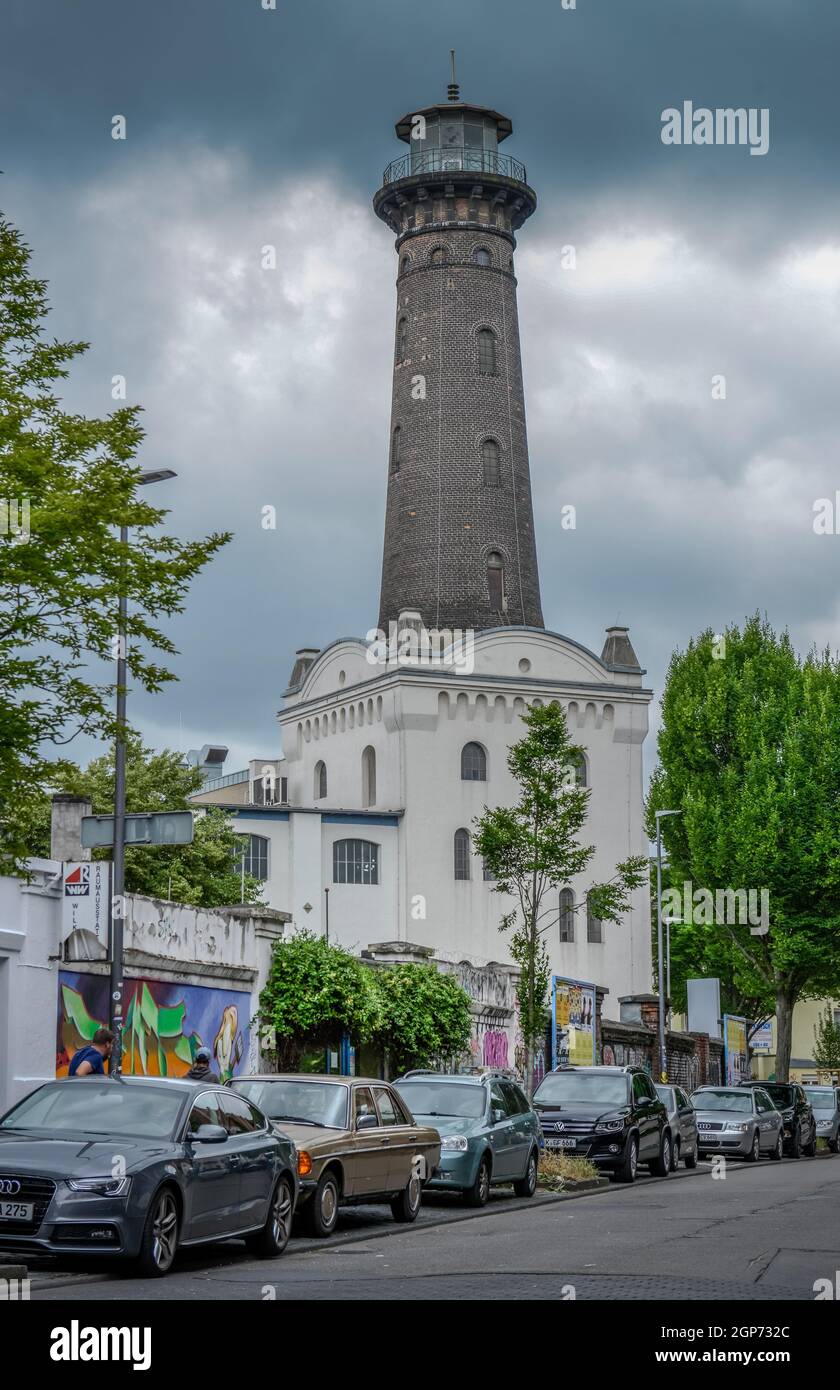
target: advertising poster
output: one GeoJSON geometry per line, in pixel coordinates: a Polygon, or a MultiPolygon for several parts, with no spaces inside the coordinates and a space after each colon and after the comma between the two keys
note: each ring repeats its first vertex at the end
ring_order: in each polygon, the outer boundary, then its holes
{"type": "Polygon", "coordinates": [[[110,893],[110,861],[68,862],[63,863],[62,918],[61,934],[63,941],[67,941],[74,932],[81,931],[96,939],[100,946],[107,949],[108,941],[108,905],[110,893]]]}
{"type": "Polygon", "coordinates": [[[747,1023],[745,1018],[736,1016],[724,1015],[725,1073],[726,1085],[738,1085],[742,1079],[748,1078],[750,1074],[747,1040],[747,1023]]]}
{"type": "Polygon", "coordinates": [[[773,1049],[772,1020],[765,1020],[755,1028],[749,1040],[749,1045],[752,1052],[770,1053],[773,1049]]]}
{"type": "MultiPolygon", "coordinates": [[[[125,981],[125,1017],[122,1066],[125,1074],[175,1078],[183,1076],[192,1065],[198,1047],[209,1047],[213,1055],[212,1067],[222,1083],[247,1066],[249,1045],[250,993],[142,978],[125,981]]],[[[56,1068],[56,1077],[66,1076],[73,1055],[77,1049],[88,1044],[99,1026],[107,1026],[109,1018],[109,977],[70,971],[59,972],[56,1068]]]]}
{"type": "Polygon", "coordinates": [[[552,976],[552,1065],[595,1065],[596,1000],[594,984],[552,976]]]}

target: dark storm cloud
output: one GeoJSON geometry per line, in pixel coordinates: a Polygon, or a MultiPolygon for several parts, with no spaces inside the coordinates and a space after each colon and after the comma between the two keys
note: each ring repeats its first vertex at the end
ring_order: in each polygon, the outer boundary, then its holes
{"type": "Polygon", "coordinates": [[[550,625],[600,650],[603,627],[620,615],[659,688],[670,650],[707,622],[719,627],[761,606],[802,645],[839,639],[836,538],[813,535],[812,502],[836,488],[839,275],[835,92],[840,10],[835,0],[584,0],[571,12],[557,0],[278,0],[275,12],[252,0],[49,0],[8,4],[2,21],[2,204],[35,247],[37,272],[50,277],[56,335],[88,337],[94,345],[67,388],[72,407],[101,414],[111,408],[111,376],[126,374],[129,398],[146,406],[144,464],[172,463],[180,474],[165,493],[179,534],[232,526],[237,539],[196,584],[186,616],[175,625],[180,686],[133,706],[149,737],[174,744],[229,739],[238,759],[275,750],[274,713],[297,646],[367,629],[376,611],[383,514],[394,300],[392,240],[369,209],[382,167],[402,150],[392,134],[396,117],[445,95],[449,47],[456,47],[463,95],[511,114],[516,129],[507,147],[526,162],[541,205],[521,234],[517,265],[544,611],[550,625]],[[659,113],[682,104],[770,108],[770,153],[752,158],[746,148],[665,148],[659,113]],[[571,502],[579,512],[575,532],[560,529],[560,507],[571,502]],[[260,247],[277,245],[277,272],[260,271],[260,247]],[[576,246],[577,269],[559,270],[562,245],[576,246]],[[127,117],[128,140],[109,138],[113,115],[127,117]],[[712,401],[711,377],[727,376],[727,400],[712,401]],[[263,506],[277,507],[277,530],[261,529],[263,506]]]}

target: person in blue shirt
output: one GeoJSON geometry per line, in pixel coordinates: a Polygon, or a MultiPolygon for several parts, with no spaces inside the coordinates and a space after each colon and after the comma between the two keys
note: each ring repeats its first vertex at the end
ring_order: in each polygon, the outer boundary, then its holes
{"type": "Polygon", "coordinates": [[[71,1059],[68,1072],[68,1076],[105,1075],[104,1061],[111,1055],[115,1035],[107,1028],[101,1026],[93,1035],[92,1043],[76,1051],[71,1059]]]}

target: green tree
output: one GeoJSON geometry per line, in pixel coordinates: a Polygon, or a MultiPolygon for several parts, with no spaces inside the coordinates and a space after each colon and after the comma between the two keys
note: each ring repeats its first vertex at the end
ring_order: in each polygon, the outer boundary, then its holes
{"type": "MultiPolygon", "coordinates": [[[[241,858],[244,839],[236,834],[227,813],[216,808],[196,816],[193,843],[184,846],[126,847],[126,891],[198,906],[213,907],[239,903],[242,899],[241,858]]],[[[157,752],[144,746],[138,734],[129,730],[126,741],[126,808],[129,813],[196,809],[188,798],[202,786],[202,774],[197,768],[184,766],[181,755],[169,750],[157,752]]],[[[85,770],[64,759],[50,767],[52,790],[89,798],[93,814],[113,814],[114,799],[114,749],[91,761],[85,770]]],[[[50,857],[51,796],[42,790],[25,802],[23,832],[28,855],[50,857]]],[[[261,898],[262,884],[246,874],[244,900],[255,903],[261,898]]],[[[110,849],[93,850],[93,858],[110,859],[110,849]]]]}
{"type": "Polygon", "coordinates": [[[840,1075],[840,1027],[835,1023],[832,1004],[828,1003],[819,1018],[818,1023],[814,1030],[814,1062],[818,1072],[831,1075],[840,1075]]]}
{"type": "MultiPolygon", "coordinates": [[[[534,1051],[544,1035],[550,964],[543,937],[559,918],[557,892],[586,870],[596,847],[581,844],[577,837],[587,817],[590,791],[578,784],[577,770],[584,751],[570,742],[564,711],[555,701],[545,706],[533,706],[522,716],[528,733],[508,751],[508,769],[521,790],[517,806],[488,809],[475,821],[474,847],[495,879],[494,892],[513,896],[517,904],[502,917],[500,931],[511,931],[510,951],[521,971],[517,991],[521,1030],[526,1051],[526,1085],[532,1091],[534,1051]],[[549,893],[555,906],[544,906],[549,893]]],[[[647,880],[647,857],[635,856],[617,865],[614,877],[609,882],[591,885],[578,910],[588,905],[597,919],[619,923],[629,904],[629,893],[647,880]]]]}
{"type": "Polygon", "coordinates": [[[405,963],[382,969],[373,976],[378,996],[380,1020],[375,1040],[388,1055],[390,1074],[401,1074],[412,1067],[428,1067],[448,1060],[462,1052],[468,1045],[471,1029],[470,999],[453,976],[441,972],[429,964],[405,963]]]}
{"type": "Polygon", "coordinates": [[[662,821],[673,886],[690,881],[693,890],[768,890],[769,924],[719,920],[721,914],[691,912],[692,920],[671,928],[687,970],[702,976],[719,975],[730,997],[752,1001],[752,1017],[777,1016],[777,1079],[788,1079],[793,1008],[799,999],[834,995],[840,980],[840,861],[836,852],[840,830],[840,668],[827,652],[799,660],[786,633],[779,636],[757,614],[740,629],[731,626],[721,639],[708,630],[672,657],[662,704],[659,759],[648,797],[649,831],[655,810],[679,808],[684,814],[662,821]]]}
{"type": "Polygon", "coordinates": [[[302,1054],[307,1050],[335,1045],[346,1030],[354,1046],[376,1035],[380,1021],[379,996],[370,970],[348,951],[304,930],[289,940],[275,943],[268,980],[261,994],[257,1019],[260,1034],[266,1044],[275,1047],[279,1071],[298,1071],[302,1054]]]}
{"type": "Polygon", "coordinates": [[[128,598],[127,661],[132,682],[150,692],[175,678],[156,658],[176,650],[157,622],[182,610],[189,583],[230,536],[221,532],[201,541],[182,542],[158,530],[166,513],[141,499],[135,455],[143,439],[138,407],[120,408],[104,419],[91,419],[63,410],[57,388],[87,344],[45,340],[46,284],[30,274],[30,251],[15,228],[0,218],[0,502],[9,507],[13,523],[0,526],[0,873],[19,870],[26,855],[27,805],[49,779],[49,754],[84,731],[111,739],[115,732],[113,671],[118,631],[118,601],[122,592],[128,598]],[[119,525],[131,527],[131,544],[120,543],[119,525]]]}

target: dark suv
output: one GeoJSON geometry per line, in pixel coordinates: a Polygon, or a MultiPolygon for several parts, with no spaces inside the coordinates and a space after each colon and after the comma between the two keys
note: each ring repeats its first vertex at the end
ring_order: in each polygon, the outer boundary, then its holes
{"type": "Polygon", "coordinates": [[[633,1183],[639,1163],[647,1164],[652,1173],[665,1178],[671,1170],[671,1133],[666,1108],[657,1095],[651,1078],[642,1068],[613,1066],[562,1066],[546,1075],[534,1094],[533,1106],[540,1119],[547,1151],[566,1151],[571,1155],[585,1157],[619,1182],[633,1183]]]}
{"type": "Polygon", "coordinates": [[[767,1093],[775,1106],[782,1114],[784,1125],[784,1153],[798,1159],[804,1154],[810,1157],[816,1155],[818,1132],[813,1110],[801,1086],[795,1083],[779,1083],[750,1080],[739,1083],[744,1086],[759,1087],[767,1093]]]}

